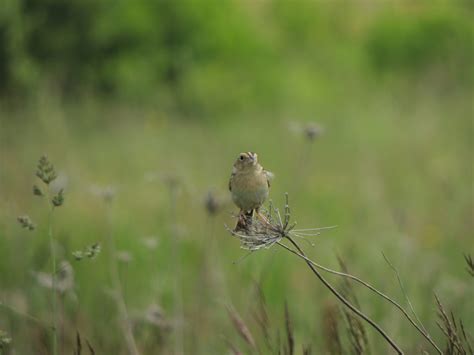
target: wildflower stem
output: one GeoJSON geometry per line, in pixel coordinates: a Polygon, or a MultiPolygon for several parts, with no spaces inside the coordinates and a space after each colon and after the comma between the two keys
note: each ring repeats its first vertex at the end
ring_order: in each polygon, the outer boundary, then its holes
{"type": "Polygon", "coordinates": [[[368,283],[357,277],[353,275],[333,270],[315,262],[283,244],[279,242],[278,244],[292,253],[302,258],[306,261],[311,263],[314,266],[329,273],[348,278],[366,287],[392,304],[398,309],[402,312],[409,321],[417,330],[436,350],[440,354],[442,354],[442,351],[432,339],[428,332],[424,328],[422,329],[401,305],[397,302],[374,287],[368,283]]]}
{"type": "MultiPolygon", "coordinates": [[[[389,344],[398,354],[403,354],[402,350],[378,324],[354,306],[335,289],[321,274],[309,260],[306,256],[303,251],[299,246],[290,236],[286,236],[286,237],[294,247],[298,250],[299,254],[295,254],[303,259],[307,264],[311,270],[317,277],[338,299],[347,307],[354,313],[371,325],[389,344]]],[[[282,243],[278,242],[281,247],[282,243]]]]}

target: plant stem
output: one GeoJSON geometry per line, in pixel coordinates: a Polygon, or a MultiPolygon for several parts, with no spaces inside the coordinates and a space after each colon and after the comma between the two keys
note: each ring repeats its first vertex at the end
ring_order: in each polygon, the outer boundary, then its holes
{"type": "Polygon", "coordinates": [[[107,218],[109,253],[109,270],[113,285],[113,297],[116,302],[120,318],[120,323],[128,350],[129,354],[134,355],[140,355],[133,334],[128,313],[123,294],[116,257],[116,249],[114,237],[112,231],[112,219],[111,202],[106,202],[107,214],[107,218]]]}
{"type": "Polygon", "coordinates": [[[305,256],[292,249],[281,243],[278,244],[292,253],[302,258],[317,268],[321,269],[325,271],[339,276],[346,277],[353,280],[366,287],[392,304],[398,309],[402,312],[409,321],[417,330],[436,350],[439,354],[443,354],[442,351],[432,339],[430,335],[423,329],[413,320],[405,309],[397,302],[374,287],[368,283],[357,277],[353,275],[338,271],[330,269],[313,261],[305,256]]]}
{"type": "Polygon", "coordinates": [[[55,242],[53,234],[53,217],[54,205],[50,209],[48,217],[48,231],[50,246],[51,257],[52,263],[52,311],[53,315],[52,330],[52,337],[53,355],[57,355],[57,298],[56,291],[57,278],[56,261],[55,242]]]}
{"type": "Polygon", "coordinates": [[[175,327],[175,354],[180,355],[184,353],[184,333],[183,329],[184,315],[183,306],[182,283],[181,258],[179,238],[177,231],[177,189],[178,187],[176,182],[169,182],[168,186],[170,202],[170,206],[169,210],[170,214],[170,234],[172,242],[172,257],[174,261],[175,274],[176,274],[174,286],[175,298],[175,317],[176,322],[175,327]]]}
{"type": "MultiPolygon", "coordinates": [[[[285,238],[287,238],[290,242],[299,252],[307,264],[311,270],[317,277],[338,299],[347,307],[354,313],[371,325],[374,329],[382,335],[382,336],[397,353],[398,354],[404,354],[400,347],[399,347],[381,327],[365,314],[355,307],[336,290],[320,273],[306,257],[304,253],[297,243],[289,236],[285,238]]],[[[283,244],[277,243],[281,246],[283,244]]]]}

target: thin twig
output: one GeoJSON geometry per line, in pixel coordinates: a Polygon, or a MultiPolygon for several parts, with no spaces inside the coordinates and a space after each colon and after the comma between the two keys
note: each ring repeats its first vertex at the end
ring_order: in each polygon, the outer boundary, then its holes
{"type": "MultiPolygon", "coordinates": [[[[348,301],[326,280],[306,257],[303,258],[311,270],[324,285],[347,307],[353,312],[370,324],[390,345],[398,354],[403,354],[403,351],[401,349],[379,325],[366,315],[354,306],[348,301]]],[[[299,246],[291,237],[287,236],[287,238],[299,252],[302,256],[306,256],[302,250],[299,246]]],[[[278,241],[279,246],[284,245],[279,242],[278,241]]],[[[299,255],[295,253],[295,255],[299,255]]]]}
{"type": "Polygon", "coordinates": [[[333,274],[351,279],[366,287],[389,302],[402,312],[409,321],[418,331],[436,350],[439,354],[443,354],[443,352],[431,338],[429,334],[424,332],[410,316],[406,310],[398,303],[394,300],[377,289],[368,283],[353,275],[345,273],[330,269],[313,261],[305,256],[297,252],[283,244],[279,242],[278,244],[284,248],[320,269],[333,274]]]}
{"type": "Polygon", "coordinates": [[[402,282],[401,279],[399,272],[382,251],[382,253],[383,257],[389,266],[394,272],[395,273],[401,290],[410,308],[412,313],[415,317],[418,322],[418,323],[424,331],[426,334],[426,329],[415,311],[402,282]]]}

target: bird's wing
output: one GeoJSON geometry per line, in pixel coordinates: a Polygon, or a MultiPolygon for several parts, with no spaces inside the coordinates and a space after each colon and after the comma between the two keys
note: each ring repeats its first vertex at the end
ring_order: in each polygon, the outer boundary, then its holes
{"type": "Polygon", "coordinates": [[[266,170],[264,170],[264,173],[267,179],[267,183],[269,188],[271,185],[271,180],[273,180],[274,176],[275,175],[271,172],[266,170]]]}
{"type": "Polygon", "coordinates": [[[232,181],[236,173],[234,172],[232,172],[230,177],[229,180],[228,187],[230,192],[231,190],[232,192],[232,181]]]}

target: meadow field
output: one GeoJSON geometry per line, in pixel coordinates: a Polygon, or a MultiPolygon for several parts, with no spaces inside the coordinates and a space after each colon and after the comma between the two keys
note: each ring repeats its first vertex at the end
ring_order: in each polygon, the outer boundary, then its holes
{"type": "MultiPolygon", "coordinates": [[[[338,271],[342,260],[349,273],[360,277],[410,310],[411,305],[425,330],[444,353],[463,354],[458,348],[450,349],[441,328],[435,293],[448,313],[462,320],[466,341],[458,324],[460,340],[469,355],[467,341],[474,342],[474,267],[465,260],[474,254],[473,127],[473,6],[463,1],[425,3],[354,1],[281,1],[269,2],[233,1],[181,1],[158,9],[161,1],[123,4],[103,13],[87,2],[71,2],[70,22],[76,24],[74,13],[94,28],[93,36],[74,37],[83,27],[69,27],[68,21],[42,26],[37,38],[17,27],[38,8],[49,11],[63,2],[50,0],[44,3],[32,1],[29,13],[13,0],[0,17],[1,74],[0,125],[0,354],[279,354],[385,354],[394,351],[370,325],[344,310],[344,306],[315,276],[304,261],[279,245],[248,253],[226,228],[235,226],[237,209],[229,198],[228,181],[235,159],[241,151],[257,151],[261,165],[275,174],[269,195],[274,206],[283,210],[287,192],[293,220],[299,229],[338,226],[297,242],[311,260],[338,271]],[[96,45],[126,33],[139,45],[113,51],[115,58],[92,52],[96,45]],[[35,175],[39,159],[45,155],[53,164],[58,177],[47,186],[35,175]],[[65,201],[52,209],[50,197],[34,195],[33,184],[55,196],[62,188],[65,201]],[[165,39],[148,45],[155,20],[170,31],[165,39]],[[17,217],[27,215],[35,226],[23,228],[17,217]],[[57,321],[57,349],[52,338],[54,317],[57,321]],[[53,253],[57,270],[54,283],[51,278],[53,253]],[[403,288],[383,254],[399,272],[403,288]],[[81,56],[78,48],[93,54],[81,56]]],[[[325,273],[327,279],[384,329],[406,354],[438,353],[395,307],[367,289],[342,277],[325,273]]]]}

